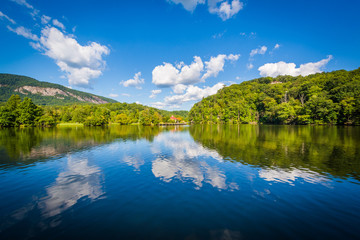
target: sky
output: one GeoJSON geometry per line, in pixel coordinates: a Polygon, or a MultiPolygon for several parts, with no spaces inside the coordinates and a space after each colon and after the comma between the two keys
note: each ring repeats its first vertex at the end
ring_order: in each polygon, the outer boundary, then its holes
{"type": "Polygon", "coordinates": [[[223,87],[260,77],[284,75],[298,76],[343,69],[350,70],[360,68],[360,1],[356,0],[307,0],[124,0],[78,0],[74,1],[24,0],[0,0],[0,73],[18,74],[111,98],[120,102],[137,103],[168,110],[188,110],[204,97],[214,94],[223,87]]]}

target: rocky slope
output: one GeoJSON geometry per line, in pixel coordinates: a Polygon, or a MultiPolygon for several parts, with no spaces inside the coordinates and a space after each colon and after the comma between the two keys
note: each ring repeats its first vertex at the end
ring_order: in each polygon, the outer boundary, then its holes
{"type": "Polygon", "coordinates": [[[0,102],[5,102],[13,94],[17,94],[21,97],[30,97],[35,104],[42,105],[63,105],[75,103],[90,103],[97,104],[112,103],[116,102],[115,100],[95,95],[88,93],[75,90],[56,84],[45,82],[41,82],[29,77],[10,74],[0,74],[0,102]]]}

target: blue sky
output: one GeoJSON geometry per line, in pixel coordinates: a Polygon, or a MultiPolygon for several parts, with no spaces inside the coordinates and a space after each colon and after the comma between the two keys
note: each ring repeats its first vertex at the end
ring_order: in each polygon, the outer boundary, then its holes
{"type": "Polygon", "coordinates": [[[43,81],[55,83],[115,99],[121,102],[134,102],[170,110],[182,109],[189,110],[194,103],[215,92],[224,86],[264,76],[291,75],[306,75],[318,72],[343,69],[352,70],[360,67],[360,0],[339,1],[335,0],[300,1],[278,0],[164,0],[112,1],[108,0],[96,1],[92,0],[60,1],[36,0],[1,0],[0,11],[0,72],[24,75],[43,81]]]}

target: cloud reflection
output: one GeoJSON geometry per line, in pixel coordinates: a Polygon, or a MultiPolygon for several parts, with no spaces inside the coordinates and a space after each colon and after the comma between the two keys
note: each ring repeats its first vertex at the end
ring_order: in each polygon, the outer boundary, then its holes
{"type": "Polygon", "coordinates": [[[135,156],[131,156],[125,155],[122,159],[122,161],[126,163],[126,164],[135,168],[135,171],[139,171],[141,166],[144,165],[145,161],[144,160],[141,156],[137,155],[135,156]]]}
{"type": "Polygon", "coordinates": [[[154,143],[156,145],[163,145],[170,154],[159,156],[152,162],[152,171],[155,177],[159,178],[166,182],[170,182],[174,179],[184,180],[186,179],[190,180],[195,184],[197,189],[201,188],[204,183],[208,183],[214,187],[220,189],[238,189],[237,185],[234,183],[227,183],[226,179],[226,175],[215,166],[211,165],[208,161],[202,160],[203,157],[215,159],[222,162],[221,156],[215,151],[208,150],[201,145],[191,140],[186,140],[183,135],[169,132],[169,133],[160,135],[155,138],[154,143]]]}
{"type": "Polygon", "coordinates": [[[326,178],[322,177],[320,174],[309,170],[293,169],[288,170],[288,171],[280,169],[261,169],[259,172],[259,177],[262,178],[267,181],[276,182],[288,183],[292,185],[294,185],[294,184],[297,179],[301,179],[306,182],[311,183],[316,183],[325,182],[326,178]]]}
{"type": "Polygon", "coordinates": [[[69,155],[67,163],[67,171],[60,173],[56,180],[55,184],[47,189],[47,196],[39,203],[39,207],[42,209],[43,213],[46,217],[49,217],[57,215],[68,209],[77,203],[81,198],[86,197],[94,201],[104,194],[100,180],[100,176],[101,174],[99,168],[95,166],[90,166],[87,158],[79,159],[74,159],[69,155]]]}

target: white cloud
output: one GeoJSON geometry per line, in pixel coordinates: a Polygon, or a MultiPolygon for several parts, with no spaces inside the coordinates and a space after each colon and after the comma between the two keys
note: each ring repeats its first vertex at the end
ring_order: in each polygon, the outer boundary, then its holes
{"type": "Polygon", "coordinates": [[[250,63],[248,64],[247,65],[247,69],[250,70],[255,66],[251,63],[250,63]]]}
{"type": "Polygon", "coordinates": [[[259,72],[260,70],[260,75],[264,77],[266,76],[275,77],[279,75],[283,75],[298,76],[300,75],[305,76],[312,74],[318,73],[322,72],[322,68],[333,58],[331,54],[327,58],[317,62],[313,63],[312,62],[304,64],[301,64],[299,68],[296,68],[296,64],[294,63],[286,63],[282,61],[281,61],[277,63],[268,63],[258,68],[259,72]]]}
{"type": "Polygon", "coordinates": [[[181,94],[186,90],[187,86],[182,84],[178,84],[174,86],[173,85],[172,89],[175,94],[181,94]]]}
{"type": "Polygon", "coordinates": [[[52,21],[54,26],[56,26],[62,29],[63,30],[65,30],[65,26],[60,22],[56,19],[52,19],[54,20],[52,21]]]}
{"type": "Polygon", "coordinates": [[[161,87],[166,87],[173,86],[179,84],[193,84],[201,81],[200,77],[204,67],[203,63],[200,57],[195,56],[193,61],[190,65],[186,65],[182,62],[176,65],[176,67],[169,63],[163,63],[163,65],[156,66],[152,72],[152,83],[161,87]]]}
{"type": "MultiPolygon", "coordinates": [[[[208,9],[210,13],[215,14],[216,14],[224,21],[230,18],[235,15],[241,10],[243,9],[243,3],[238,0],[208,0],[208,9]]],[[[182,4],[185,9],[191,12],[193,12],[198,5],[203,4],[207,1],[203,0],[167,0],[168,2],[172,2],[176,4],[182,4]]]]}
{"type": "Polygon", "coordinates": [[[175,109],[173,108],[178,108],[181,106],[177,105],[171,106],[163,102],[155,102],[151,103],[151,106],[155,108],[162,109],[166,108],[170,108],[175,109]]]}
{"type": "Polygon", "coordinates": [[[163,91],[159,90],[152,90],[151,92],[151,96],[150,94],[149,98],[155,98],[157,94],[161,93],[163,91]]]}
{"type": "Polygon", "coordinates": [[[266,46],[262,46],[256,49],[251,50],[250,55],[250,57],[252,57],[258,54],[261,54],[262,55],[266,53],[267,49],[267,48],[266,46]]]}
{"type": "Polygon", "coordinates": [[[189,86],[185,86],[186,90],[184,94],[179,94],[165,97],[163,102],[154,102],[150,105],[156,108],[163,109],[165,108],[170,109],[180,108],[181,105],[186,102],[192,101],[196,101],[201,100],[201,99],[211,95],[216,94],[218,90],[222,89],[225,85],[222,83],[218,83],[211,87],[209,87],[199,88],[199,87],[191,85],[189,86]]]}
{"type": "Polygon", "coordinates": [[[34,7],[28,3],[27,4],[26,0],[10,0],[18,4],[26,7],[30,9],[34,9],[34,7]]]}
{"type": "MultiPolygon", "coordinates": [[[[34,40],[30,44],[33,48],[41,52],[45,55],[55,60],[56,63],[65,74],[68,80],[70,85],[74,85],[84,87],[90,87],[90,80],[100,76],[106,65],[106,63],[103,59],[103,55],[107,55],[111,52],[107,47],[95,42],[90,42],[86,45],[82,45],[77,42],[74,35],[64,33],[63,31],[65,28],[63,24],[55,19],[51,22],[61,29],[48,26],[42,28],[40,37],[34,34],[28,29],[21,26],[14,29],[9,26],[6,27],[13,32],[28,39],[34,40]]],[[[34,20],[39,22],[35,24],[39,26],[40,20],[43,25],[49,24],[51,17],[44,15],[35,17],[40,11],[36,9],[25,0],[11,0],[32,10],[31,14],[34,20]]],[[[7,16],[0,12],[0,17],[4,17],[8,19],[7,16]]]]}
{"type": "Polygon", "coordinates": [[[16,22],[12,19],[0,11],[0,19],[4,18],[11,22],[12,24],[16,24],[16,22]]]}
{"type": "Polygon", "coordinates": [[[196,8],[198,4],[204,4],[205,2],[205,0],[167,0],[170,2],[174,2],[176,4],[182,4],[185,9],[192,12],[196,8]]]}
{"type": "Polygon", "coordinates": [[[44,15],[42,15],[41,19],[41,23],[44,24],[50,23],[49,22],[51,19],[51,17],[44,15]]]}
{"type": "Polygon", "coordinates": [[[109,96],[113,98],[115,98],[119,96],[118,94],[110,93],[109,96]]]}
{"type": "Polygon", "coordinates": [[[240,55],[234,55],[232,54],[228,55],[220,54],[216,57],[211,57],[209,61],[205,62],[206,67],[206,73],[203,75],[202,80],[204,80],[210,77],[218,77],[216,76],[220,73],[218,72],[224,71],[223,66],[224,68],[225,60],[237,61],[239,59],[240,55]]]}
{"type": "Polygon", "coordinates": [[[141,72],[139,72],[135,74],[133,79],[131,79],[124,81],[123,81],[119,83],[125,87],[137,87],[135,88],[140,89],[143,88],[139,85],[144,84],[144,80],[145,79],[141,78],[141,72]]]}
{"type": "Polygon", "coordinates": [[[218,33],[213,35],[212,38],[217,39],[219,39],[223,37],[223,36],[226,32],[226,30],[220,33],[218,33]]]}
{"type": "Polygon", "coordinates": [[[181,95],[176,95],[165,97],[165,103],[169,105],[180,105],[185,102],[192,101],[197,101],[201,99],[210,95],[216,94],[218,90],[224,87],[224,83],[218,83],[211,87],[200,88],[196,86],[191,85],[187,88],[185,93],[181,95]]]}
{"type": "Polygon", "coordinates": [[[238,0],[232,0],[230,4],[229,1],[217,0],[208,0],[209,12],[215,14],[216,14],[224,21],[230,18],[236,14],[241,10],[243,9],[243,3],[238,0]]]}
{"type": "Polygon", "coordinates": [[[122,93],[121,95],[126,97],[130,97],[131,95],[126,93],[122,93]]]}
{"type": "Polygon", "coordinates": [[[38,47],[40,47],[44,54],[55,60],[60,69],[66,73],[70,85],[74,85],[84,87],[90,87],[90,79],[99,77],[104,69],[106,62],[102,59],[103,55],[107,55],[111,52],[107,47],[94,42],[89,43],[87,46],[82,46],[72,37],[66,35],[56,28],[52,27],[47,27],[42,30],[40,41],[38,47]]]}
{"type": "Polygon", "coordinates": [[[228,55],[220,54],[215,57],[211,57],[209,61],[205,62],[205,68],[206,72],[201,77],[201,75],[204,70],[204,66],[203,62],[200,57],[196,56],[194,57],[194,61],[189,65],[185,65],[184,62],[181,62],[175,66],[169,63],[164,63],[161,65],[155,67],[152,73],[152,83],[158,86],[163,87],[169,87],[174,86],[173,89],[176,93],[180,92],[185,88],[181,85],[190,85],[195,84],[201,82],[210,77],[217,77],[218,73],[223,70],[225,60],[236,61],[240,55],[236,55],[232,54],[228,55]]]}
{"type": "Polygon", "coordinates": [[[25,0],[10,0],[18,4],[26,7],[27,8],[33,10],[30,13],[30,14],[33,18],[34,20],[35,18],[39,13],[40,11],[36,9],[30,4],[25,0]]]}
{"type": "Polygon", "coordinates": [[[9,26],[7,26],[8,29],[13,32],[28,39],[30,39],[34,41],[38,41],[39,39],[40,38],[36,35],[30,32],[32,31],[28,29],[23,27],[23,26],[18,27],[15,29],[14,29],[9,26]]]}
{"type": "Polygon", "coordinates": [[[280,47],[279,43],[278,45],[277,43],[274,47],[274,49],[279,49],[280,47]]]}

